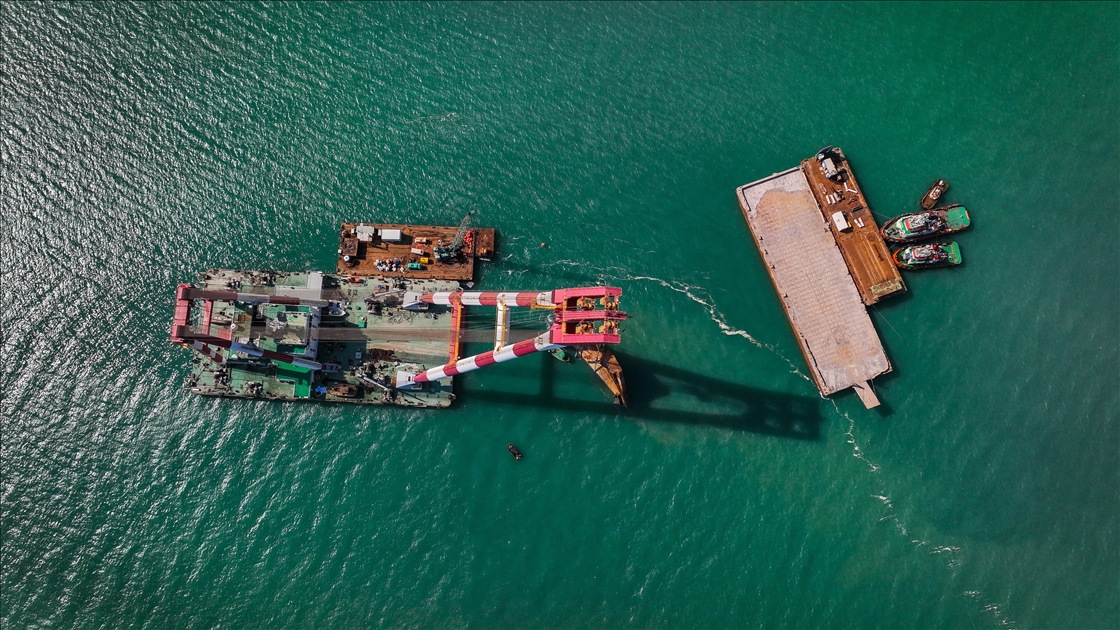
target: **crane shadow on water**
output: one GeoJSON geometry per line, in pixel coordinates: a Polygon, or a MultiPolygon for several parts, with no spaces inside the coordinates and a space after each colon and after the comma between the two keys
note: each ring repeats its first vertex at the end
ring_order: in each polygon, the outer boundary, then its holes
{"type": "MultiPolygon", "coordinates": [[[[539,392],[534,394],[469,389],[463,393],[465,402],[482,401],[493,404],[541,408],[607,416],[622,416],[636,420],[701,425],[810,441],[821,440],[821,398],[773,392],[719,379],[633,356],[617,353],[625,374],[629,408],[620,409],[607,399],[606,387],[578,360],[567,366],[547,356],[541,366],[539,392]],[[582,370],[589,377],[588,383],[602,392],[604,399],[600,401],[555,396],[554,389],[558,378],[557,369],[582,370]]],[[[568,375],[563,375],[565,381],[571,381],[568,375]]]]}

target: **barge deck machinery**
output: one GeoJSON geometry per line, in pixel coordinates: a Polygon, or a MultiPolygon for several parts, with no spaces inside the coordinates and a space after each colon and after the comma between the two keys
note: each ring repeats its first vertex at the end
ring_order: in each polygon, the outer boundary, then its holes
{"type": "Polygon", "coordinates": [[[471,227],[473,213],[468,213],[459,226],[432,226],[380,223],[343,223],[340,232],[336,273],[344,275],[394,277],[410,280],[428,279],[473,281],[476,260],[491,260],[495,255],[495,232],[493,228],[471,227]]]}
{"type": "MultiPolygon", "coordinates": [[[[406,285],[398,280],[373,277],[352,279],[326,273],[292,273],[219,269],[205,272],[197,284],[179,284],[172,340],[196,351],[185,386],[200,395],[291,400],[315,399],[336,402],[446,408],[454,398],[449,378],[422,391],[400,392],[392,387],[392,379],[399,369],[419,369],[446,360],[454,325],[450,308],[414,312],[402,308],[406,285]],[[355,387],[335,387],[346,383],[355,387]]],[[[423,286],[430,290],[454,290],[458,282],[431,281],[407,283],[407,289],[423,286]]]]}

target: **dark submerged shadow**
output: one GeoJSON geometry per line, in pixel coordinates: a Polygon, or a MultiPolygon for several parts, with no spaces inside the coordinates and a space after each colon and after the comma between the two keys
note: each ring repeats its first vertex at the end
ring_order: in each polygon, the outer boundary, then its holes
{"type": "Polygon", "coordinates": [[[617,353],[625,374],[630,406],[625,409],[618,408],[609,399],[606,389],[582,362],[574,361],[569,367],[553,360],[544,361],[540,375],[541,388],[537,394],[525,394],[488,390],[467,390],[462,392],[462,401],[466,404],[476,401],[527,407],[547,408],[612,416],[619,415],[642,420],[702,425],[803,440],[821,440],[821,398],[772,392],[715,378],[632,356],[617,353]],[[603,402],[555,397],[553,390],[557,370],[568,368],[585,370],[593,387],[602,390],[603,402]],[[654,402],[671,394],[690,396],[702,406],[721,407],[732,411],[691,411],[656,407],[654,402]]]}

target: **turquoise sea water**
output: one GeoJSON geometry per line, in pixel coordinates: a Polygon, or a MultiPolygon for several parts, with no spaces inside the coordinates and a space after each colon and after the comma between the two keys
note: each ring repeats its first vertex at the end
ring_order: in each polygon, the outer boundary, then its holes
{"type": "Polygon", "coordinates": [[[1116,628],[1120,623],[1120,117],[1120,8],[1115,4],[155,4],[0,4],[2,39],[2,360],[0,621],[4,627],[1010,627],[1116,628]],[[469,208],[498,230],[501,259],[485,268],[479,287],[533,290],[601,282],[621,286],[631,315],[620,351],[636,404],[619,415],[588,369],[536,356],[461,377],[454,409],[426,412],[200,398],[179,389],[190,356],[167,341],[174,286],[209,266],[330,270],[342,220],[455,223],[469,208]],[[883,409],[868,412],[851,392],[819,398],[735,201],[734,187],[790,167],[828,143],[844,148],[873,208],[882,218],[908,210],[937,176],[951,182],[948,200],[969,205],[975,226],[960,237],[964,266],[905,276],[911,292],[871,311],[896,371],[876,382],[883,409]],[[506,442],[517,443],[526,459],[509,458],[506,442]]]}

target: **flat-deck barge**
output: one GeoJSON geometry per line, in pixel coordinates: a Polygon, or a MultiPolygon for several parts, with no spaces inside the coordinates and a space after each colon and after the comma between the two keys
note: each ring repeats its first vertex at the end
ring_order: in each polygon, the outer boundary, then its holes
{"type": "Polygon", "coordinates": [[[337,273],[356,276],[381,276],[414,279],[428,279],[470,281],[474,278],[475,259],[490,260],[495,254],[495,230],[491,228],[470,228],[466,241],[454,260],[436,263],[434,248],[455,242],[458,230],[456,226],[432,226],[379,223],[342,223],[338,252],[337,273]],[[378,269],[387,262],[399,262],[396,269],[378,269]]]}
{"type": "Polygon", "coordinates": [[[891,370],[891,365],[865,306],[906,289],[890,258],[889,253],[847,162],[838,149],[828,149],[824,159],[810,158],[799,166],[738,188],[737,195],[743,212],[798,341],[814,381],[824,396],[852,387],[869,409],[880,404],[871,387],[871,379],[891,370]]]}

